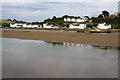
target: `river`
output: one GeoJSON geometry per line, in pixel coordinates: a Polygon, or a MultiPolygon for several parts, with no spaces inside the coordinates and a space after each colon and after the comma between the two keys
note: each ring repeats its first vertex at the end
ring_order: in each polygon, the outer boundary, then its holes
{"type": "Polygon", "coordinates": [[[96,45],[80,44],[76,44],[51,42],[36,40],[31,40],[17,39],[7,38],[3,38],[1,39],[2,41],[2,77],[5,78],[117,78],[118,76],[118,48],[113,46],[100,46],[96,45]]]}

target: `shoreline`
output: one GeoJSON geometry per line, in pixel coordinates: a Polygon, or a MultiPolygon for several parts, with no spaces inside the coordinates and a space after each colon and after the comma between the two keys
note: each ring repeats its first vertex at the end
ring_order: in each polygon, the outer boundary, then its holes
{"type": "Polygon", "coordinates": [[[35,40],[39,40],[53,42],[69,43],[82,44],[98,45],[107,46],[119,46],[118,39],[118,34],[98,34],[94,33],[86,34],[74,32],[70,32],[64,31],[66,32],[62,31],[64,32],[56,31],[55,32],[49,31],[51,32],[47,31],[32,31],[28,30],[30,31],[14,30],[3,30],[5,29],[1,30],[0,31],[1,32],[3,33],[1,35],[3,36],[0,36],[2,38],[15,38],[22,39],[35,40]]]}

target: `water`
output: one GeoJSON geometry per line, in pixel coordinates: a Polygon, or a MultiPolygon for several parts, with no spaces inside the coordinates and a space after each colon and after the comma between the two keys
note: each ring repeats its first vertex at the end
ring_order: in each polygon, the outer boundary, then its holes
{"type": "MultiPolygon", "coordinates": [[[[0,80],[2,77],[2,45],[0,45],[0,80]]],[[[2,40],[0,38],[0,44],[2,44],[2,40]]]]}
{"type": "Polygon", "coordinates": [[[17,39],[3,38],[2,41],[2,61],[3,59],[2,68],[2,74],[3,78],[117,78],[118,76],[118,48],[110,46],[98,46],[94,45],[76,44],[63,43],[49,42],[37,40],[27,40],[17,39]]]}

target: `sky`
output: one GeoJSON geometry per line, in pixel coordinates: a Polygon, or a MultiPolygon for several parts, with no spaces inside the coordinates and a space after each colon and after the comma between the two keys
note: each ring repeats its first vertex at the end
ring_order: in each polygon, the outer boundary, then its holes
{"type": "Polygon", "coordinates": [[[3,0],[2,3],[2,15],[1,19],[15,19],[24,21],[33,22],[37,21],[41,22],[39,21],[44,21],[46,19],[54,17],[52,16],[60,17],[64,15],[77,16],[86,16],[93,17],[97,16],[102,13],[103,10],[107,10],[110,14],[117,12],[118,12],[118,0],[114,0],[114,3],[113,0],[90,0],[85,2],[84,0],[75,0],[77,1],[73,0],[46,0],[48,1],[42,0],[3,0]]]}

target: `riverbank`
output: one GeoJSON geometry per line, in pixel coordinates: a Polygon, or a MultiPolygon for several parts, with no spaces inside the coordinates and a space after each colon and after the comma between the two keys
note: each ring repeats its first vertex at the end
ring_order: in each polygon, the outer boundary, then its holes
{"type": "Polygon", "coordinates": [[[86,34],[88,33],[84,34],[75,32],[61,31],[32,31],[28,30],[30,31],[15,30],[4,30],[3,28],[2,33],[2,38],[13,38],[24,39],[39,40],[49,41],[62,42],[74,43],[87,44],[97,45],[112,46],[118,46],[118,35],[117,33],[105,34],[106,33],[102,34],[86,34]]]}

